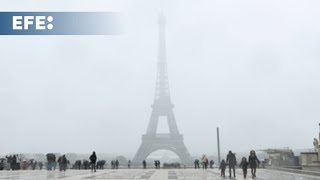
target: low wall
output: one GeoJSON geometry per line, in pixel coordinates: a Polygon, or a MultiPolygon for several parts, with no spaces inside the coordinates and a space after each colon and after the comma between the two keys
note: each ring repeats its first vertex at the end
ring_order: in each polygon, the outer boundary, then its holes
{"type": "Polygon", "coordinates": [[[320,176],[320,171],[318,170],[315,171],[311,170],[302,170],[296,169],[286,168],[274,167],[266,166],[266,169],[271,170],[277,171],[281,171],[285,172],[294,173],[308,175],[316,176],[320,176]]]}
{"type": "Polygon", "coordinates": [[[318,161],[318,152],[302,152],[300,156],[301,160],[301,165],[304,166],[312,164],[316,161],[318,161]]]}

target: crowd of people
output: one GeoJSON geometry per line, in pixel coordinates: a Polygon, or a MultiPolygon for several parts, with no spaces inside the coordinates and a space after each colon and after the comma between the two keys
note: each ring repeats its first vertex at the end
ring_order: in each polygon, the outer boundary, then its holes
{"type": "MultiPolygon", "coordinates": [[[[59,166],[59,170],[62,171],[66,171],[67,168],[70,163],[70,162],[66,157],[65,155],[60,156],[56,162],[56,155],[52,153],[49,153],[46,155],[47,159],[47,170],[50,171],[55,171],[57,163],[59,166]]],[[[86,161],[88,160],[83,160],[83,162],[80,160],[76,160],[74,165],[73,166],[74,169],[82,169],[82,165],[84,169],[88,169],[90,168],[92,172],[96,172],[96,168],[103,168],[105,161],[101,161],[99,162],[104,162],[103,164],[99,163],[97,163],[97,157],[95,152],[93,150],[93,152],[89,158],[90,160],[90,162],[86,161]]]]}
{"type": "Polygon", "coordinates": [[[160,169],[161,166],[160,161],[161,160],[156,160],[154,161],[155,167],[156,169],[160,169]]]}
{"type": "MultiPolygon", "coordinates": [[[[33,159],[27,159],[22,155],[15,154],[11,155],[7,155],[5,158],[1,158],[0,161],[0,170],[13,170],[11,171],[20,170],[33,170],[37,169],[41,170],[45,167],[48,171],[54,171],[58,166],[60,171],[66,171],[71,162],[67,159],[66,155],[62,155],[57,158],[56,155],[57,154],[49,153],[47,154],[46,155],[46,164],[41,161],[36,161],[33,159]]],[[[90,157],[89,156],[90,162],[84,159],[82,164],[81,160],[79,160],[75,161],[75,163],[72,167],[72,168],[77,169],[87,169],[91,168],[92,171],[95,172],[97,167],[98,168],[102,169],[105,163],[104,159],[97,162],[97,158],[95,154],[95,152],[94,151],[90,157]]]]}
{"type": "Polygon", "coordinates": [[[111,168],[114,169],[119,169],[119,161],[117,160],[112,160],[111,163],[111,168]]]}
{"type": "Polygon", "coordinates": [[[35,170],[38,166],[40,170],[41,169],[43,168],[43,164],[40,160],[39,162],[34,160],[35,159],[24,160],[22,156],[17,154],[13,154],[15,155],[8,155],[4,158],[1,158],[0,161],[0,170],[6,170],[4,169],[13,170],[18,170],[22,169],[23,170],[30,169],[35,170]]]}
{"type": "MultiPolygon", "coordinates": [[[[251,150],[249,155],[248,160],[246,157],[242,157],[241,161],[239,165],[242,170],[244,178],[248,177],[247,176],[247,173],[248,165],[251,169],[252,178],[256,178],[256,170],[260,162],[258,159],[254,150],[251,150]]],[[[230,150],[226,158],[226,162],[224,159],[221,161],[219,169],[221,170],[221,177],[225,177],[225,171],[228,165],[229,169],[229,177],[231,178],[233,174],[233,177],[236,177],[236,172],[235,168],[237,164],[237,162],[234,152],[233,154],[230,150]]]]}
{"type": "MultiPolygon", "coordinates": [[[[38,166],[40,170],[44,167],[44,163],[35,161],[32,159],[27,162],[20,162],[21,160],[18,155],[11,155],[6,157],[6,159],[0,159],[0,170],[4,170],[4,160],[6,160],[10,170],[29,169],[36,169],[38,166]]],[[[96,172],[96,169],[104,169],[105,162],[107,161],[103,160],[97,161],[97,156],[94,151],[89,158],[89,160],[76,160],[73,166],[73,169],[91,169],[92,172],[96,172]]],[[[239,166],[242,170],[244,178],[248,177],[247,176],[247,170],[249,166],[251,170],[252,179],[256,177],[256,170],[260,162],[256,155],[255,151],[251,150],[248,158],[242,157],[241,161],[239,166]]],[[[56,159],[56,155],[52,153],[48,153],[46,156],[47,161],[46,165],[46,169],[49,171],[55,170],[58,164],[60,171],[65,171],[70,163],[65,154],[57,158],[56,159]]],[[[228,166],[229,168],[229,177],[236,177],[236,173],[237,159],[235,155],[232,151],[229,151],[226,158],[220,162],[219,170],[221,171],[221,177],[226,177],[225,172],[228,166]]],[[[202,169],[213,168],[214,166],[214,161],[212,160],[209,161],[208,156],[204,155],[199,159],[195,159],[194,164],[194,169],[200,169],[200,159],[201,161],[202,169]]],[[[118,169],[120,164],[118,160],[111,160],[111,169],[118,169]]],[[[160,160],[155,160],[154,165],[156,169],[160,169],[161,165],[160,160]]],[[[141,166],[145,169],[147,168],[147,163],[144,159],[141,166]]],[[[131,169],[131,162],[129,159],[127,166],[131,169]]],[[[166,167],[171,167],[168,163],[166,167]]],[[[180,165],[176,167],[180,167],[180,165]]]]}

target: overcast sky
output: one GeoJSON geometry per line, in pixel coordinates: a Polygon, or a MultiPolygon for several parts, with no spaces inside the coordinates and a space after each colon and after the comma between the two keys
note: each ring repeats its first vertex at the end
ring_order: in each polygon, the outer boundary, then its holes
{"type": "MultiPolygon", "coordinates": [[[[259,1],[255,0],[240,0],[234,1],[218,0],[166,0],[164,6],[167,22],[167,49],[169,78],[172,100],[175,105],[174,111],[180,132],[184,134],[185,144],[192,155],[205,154],[216,154],[216,127],[220,126],[222,151],[246,152],[252,149],[275,148],[289,147],[293,149],[312,148],[313,138],[318,136],[320,117],[320,22],[320,1],[272,0],[259,1]]],[[[116,36],[0,36],[0,123],[0,153],[25,152],[74,152],[85,153],[94,150],[98,152],[134,155],[141,143],[141,135],[145,133],[150,116],[154,93],[156,73],[159,0],[43,0],[1,0],[0,11],[118,11],[124,13],[124,34],[116,36]]],[[[166,130],[162,123],[161,130],[166,130]]]]}

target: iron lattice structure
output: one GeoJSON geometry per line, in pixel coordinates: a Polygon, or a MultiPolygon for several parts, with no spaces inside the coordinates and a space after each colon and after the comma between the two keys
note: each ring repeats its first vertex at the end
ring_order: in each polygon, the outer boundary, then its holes
{"type": "Polygon", "coordinates": [[[189,153],[183,141],[183,135],[179,133],[178,127],[175,118],[173,111],[174,106],[171,101],[170,94],[168,79],[167,65],[166,50],[166,43],[165,32],[166,18],[162,12],[159,17],[159,44],[157,68],[157,73],[155,93],[154,103],[152,105],[152,111],[146,134],[142,135],[142,143],[139,148],[132,161],[132,163],[137,165],[142,163],[152,152],[159,150],[167,150],[172,151],[178,155],[180,159],[183,164],[190,164],[192,161],[189,153]],[[165,134],[158,134],[157,131],[159,119],[161,117],[166,117],[168,124],[169,129],[169,133],[165,134]]]}

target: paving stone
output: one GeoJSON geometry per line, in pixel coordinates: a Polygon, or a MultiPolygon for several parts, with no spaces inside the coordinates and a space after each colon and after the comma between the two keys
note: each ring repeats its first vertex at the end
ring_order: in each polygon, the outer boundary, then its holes
{"type": "MultiPolygon", "coordinates": [[[[90,170],[67,170],[66,172],[38,170],[32,171],[0,171],[0,179],[31,180],[55,179],[72,180],[90,180],[99,179],[128,180],[132,180],[136,179],[145,180],[162,180],[173,179],[180,180],[178,179],[193,180],[216,179],[224,179],[220,177],[220,172],[216,169],[203,170],[201,169],[173,169],[168,170],[160,169],[162,170],[140,169],[121,169],[117,170],[100,170],[93,174],[90,170]]],[[[320,177],[304,175],[290,173],[284,172],[261,169],[257,170],[257,180],[320,180],[320,177]]],[[[236,175],[237,177],[231,179],[244,180],[241,170],[238,169],[236,175]]],[[[251,179],[250,170],[247,179],[251,179]]],[[[228,175],[228,172],[225,173],[228,175]]],[[[225,179],[229,179],[228,177],[225,179]]]]}

